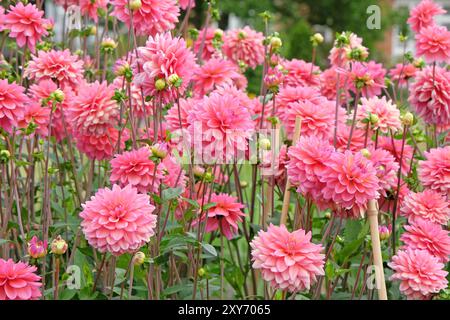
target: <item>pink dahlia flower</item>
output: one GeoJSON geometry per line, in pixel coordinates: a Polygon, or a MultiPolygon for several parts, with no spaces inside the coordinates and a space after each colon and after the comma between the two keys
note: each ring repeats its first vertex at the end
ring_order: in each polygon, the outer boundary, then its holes
{"type": "Polygon", "coordinates": [[[443,225],[446,225],[450,217],[450,209],[449,204],[444,196],[433,190],[428,189],[424,191],[416,193],[411,192],[406,196],[400,209],[401,214],[406,217],[410,223],[413,223],[420,219],[427,220],[431,222],[443,225]]]}
{"type": "Polygon", "coordinates": [[[395,83],[399,82],[397,83],[401,86],[406,86],[406,85],[410,79],[414,78],[419,70],[412,64],[411,63],[403,64],[399,63],[401,64],[396,64],[396,66],[388,72],[391,78],[391,80],[395,83]]]}
{"type": "Polygon", "coordinates": [[[425,152],[426,160],[419,162],[419,178],[423,186],[428,187],[444,194],[449,195],[450,189],[450,146],[440,148],[432,149],[428,152],[425,152]]]}
{"type": "Polygon", "coordinates": [[[326,163],[326,167],[319,178],[325,185],[322,191],[324,199],[332,201],[342,208],[350,211],[348,213],[350,217],[357,218],[364,215],[369,200],[378,199],[379,195],[379,180],[377,176],[377,171],[371,162],[359,153],[353,153],[350,151],[345,151],[344,153],[338,152],[333,153],[326,163]]]}
{"type": "Polygon", "coordinates": [[[23,118],[20,119],[18,124],[20,128],[26,128],[32,123],[37,126],[35,132],[42,137],[47,137],[49,132],[49,125],[51,109],[47,107],[43,107],[38,103],[33,102],[26,105],[23,118]]]}
{"type": "MultiPolygon", "coordinates": [[[[74,95],[70,87],[66,87],[66,88],[62,90],[64,94],[64,99],[61,103],[57,103],[53,112],[52,119],[51,132],[51,136],[54,136],[60,142],[66,135],[66,131],[69,135],[72,129],[67,117],[67,111],[73,100],[74,95]]],[[[31,85],[29,92],[32,100],[37,103],[41,105],[44,103],[44,100],[48,99],[52,93],[58,89],[57,85],[51,80],[41,80],[39,83],[31,85]]],[[[49,110],[53,107],[53,102],[48,100],[47,106],[49,110]]]]}
{"type": "Polygon", "coordinates": [[[98,190],[96,194],[88,201],[82,205],[83,211],[79,214],[82,219],[81,226],[84,233],[89,244],[102,253],[108,252],[116,256],[126,253],[133,253],[149,241],[151,237],[155,234],[154,230],[156,226],[157,220],[156,215],[152,214],[155,208],[150,202],[149,196],[145,194],[139,194],[136,189],[129,185],[122,188],[117,185],[113,185],[112,189],[106,188],[98,190]]]}
{"type": "MultiPolygon", "coordinates": [[[[288,138],[292,139],[294,133],[296,117],[298,116],[302,119],[301,126],[301,135],[311,136],[312,135],[325,140],[332,137],[335,125],[335,108],[336,110],[335,102],[322,98],[318,104],[310,101],[298,102],[290,103],[287,108],[286,107],[280,117],[284,124],[286,129],[288,138]]],[[[339,112],[338,117],[341,125],[345,125],[346,113],[343,108],[339,108],[338,111],[339,112]]]]}
{"type": "Polygon", "coordinates": [[[348,54],[352,49],[361,48],[367,51],[367,50],[362,44],[363,39],[359,37],[353,33],[348,34],[349,44],[339,47],[337,46],[337,42],[335,41],[334,45],[330,52],[329,59],[332,66],[337,67],[343,67],[348,64],[350,60],[348,54]]]}
{"type": "Polygon", "coordinates": [[[22,2],[18,2],[15,6],[10,5],[10,9],[6,15],[4,21],[5,27],[10,30],[9,37],[16,38],[18,47],[22,47],[27,46],[31,52],[35,52],[36,43],[40,41],[42,37],[48,35],[48,33],[45,26],[49,24],[48,20],[44,18],[44,11],[40,10],[33,4],[27,4],[25,7],[22,2]]]}
{"type": "Polygon", "coordinates": [[[353,62],[352,66],[351,71],[344,71],[343,76],[349,76],[349,90],[355,93],[359,91],[362,97],[371,97],[379,95],[382,93],[382,90],[385,86],[385,79],[386,71],[381,64],[377,63],[373,61],[367,62],[353,62]]]}
{"type": "Polygon", "coordinates": [[[407,21],[413,31],[417,33],[421,32],[422,29],[435,25],[434,16],[447,13],[444,9],[433,1],[431,0],[422,0],[419,4],[411,9],[409,17],[407,21]]]}
{"type": "Polygon", "coordinates": [[[165,120],[170,130],[173,131],[181,129],[187,129],[190,123],[188,121],[188,115],[193,109],[196,104],[201,103],[201,100],[191,98],[183,99],[183,98],[179,100],[179,110],[176,102],[168,111],[165,117],[165,120]],[[180,125],[180,120],[181,122],[181,128],[180,125]]]}
{"type": "Polygon", "coordinates": [[[449,273],[443,270],[444,264],[440,262],[438,258],[433,256],[427,250],[418,250],[408,249],[399,251],[388,265],[394,270],[394,274],[391,276],[391,280],[400,280],[400,291],[406,296],[408,300],[426,300],[431,298],[432,294],[437,293],[441,290],[447,287],[446,275],[449,273]]]}
{"type": "Polygon", "coordinates": [[[214,58],[213,58],[209,60],[202,66],[196,70],[192,78],[194,85],[194,91],[196,96],[201,97],[211,92],[218,86],[228,83],[232,83],[237,85],[238,89],[245,89],[247,82],[246,78],[241,74],[239,69],[232,61],[214,58]],[[239,87],[240,83],[244,85],[244,87],[239,87]]]}
{"type": "Polygon", "coordinates": [[[371,125],[371,129],[378,130],[383,133],[396,132],[402,128],[402,124],[400,118],[400,112],[396,105],[390,100],[387,100],[384,96],[381,98],[375,96],[371,98],[361,98],[360,107],[357,111],[356,119],[357,119],[359,127],[365,129],[367,124],[362,121],[367,118],[371,115],[376,115],[378,118],[378,122],[371,125]]]}
{"type": "Polygon", "coordinates": [[[195,144],[194,148],[195,156],[208,163],[217,161],[221,162],[233,159],[237,159],[244,155],[248,144],[247,140],[250,138],[254,130],[254,125],[249,111],[241,106],[237,98],[229,94],[221,95],[214,91],[210,96],[205,96],[201,104],[195,105],[188,118],[190,125],[189,130],[192,138],[195,144]]]}
{"type": "Polygon", "coordinates": [[[300,229],[290,233],[284,225],[279,226],[275,226],[271,224],[266,231],[260,230],[257,235],[250,244],[252,249],[252,267],[255,269],[260,269],[263,279],[269,282],[273,288],[284,290],[295,293],[299,291],[309,290],[313,284],[317,281],[317,276],[324,276],[324,261],[325,255],[321,253],[324,249],[322,245],[312,243],[311,238],[311,232],[306,233],[304,230],[300,229]]]}
{"type": "Polygon", "coordinates": [[[176,188],[178,187],[184,189],[186,186],[187,180],[186,173],[183,169],[181,165],[177,162],[176,158],[172,156],[166,156],[162,161],[160,165],[163,174],[162,183],[170,188],[176,188]]]}
{"type": "Polygon", "coordinates": [[[416,250],[427,250],[432,256],[438,257],[441,262],[446,263],[449,261],[450,249],[450,239],[449,232],[445,230],[439,225],[429,221],[421,219],[418,219],[414,224],[405,226],[406,232],[402,234],[400,240],[404,243],[406,248],[416,250]]]}
{"type": "Polygon", "coordinates": [[[340,103],[345,103],[350,99],[350,94],[347,89],[348,89],[348,81],[346,77],[342,75],[339,75],[339,84],[337,84],[338,78],[338,74],[335,67],[326,70],[321,73],[320,78],[320,88],[321,94],[330,100],[336,100],[337,95],[336,90],[338,85],[341,92],[339,99],[340,103]]]}
{"type": "Polygon", "coordinates": [[[222,96],[228,95],[232,96],[238,100],[241,107],[247,109],[251,114],[253,109],[253,104],[252,100],[246,92],[240,89],[235,85],[230,83],[225,83],[221,85],[217,87],[217,88],[214,92],[222,96]]]}
{"type": "Polygon", "coordinates": [[[94,22],[98,22],[98,9],[102,9],[106,11],[109,0],[79,0],[80,10],[81,8],[81,13],[85,16],[89,16],[94,22]]]}
{"type": "MultiPolygon", "coordinates": [[[[212,57],[219,56],[219,53],[213,43],[214,38],[218,35],[215,34],[218,29],[209,28],[205,29],[199,30],[199,34],[197,39],[194,43],[193,49],[196,54],[198,54],[201,48],[202,43],[203,41],[203,51],[201,57],[201,59],[206,61],[212,58],[212,57]]],[[[219,28],[220,32],[222,32],[219,28]]]]}
{"type": "Polygon", "coordinates": [[[377,176],[379,180],[380,186],[380,192],[386,197],[386,192],[397,186],[397,177],[399,165],[395,160],[394,156],[389,152],[383,149],[378,149],[370,150],[370,154],[369,159],[373,164],[377,172],[377,176]]]}
{"type": "MultiPolygon", "coordinates": [[[[347,150],[348,141],[350,137],[351,127],[344,123],[338,123],[336,138],[336,149],[341,152],[347,150]]],[[[364,146],[365,138],[365,130],[355,128],[353,132],[350,144],[349,150],[356,152],[361,150],[364,146]]],[[[334,144],[334,135],[330,137],[330,142],[334,144]]]]}
{"type": "Polygon", "coordinates": [[[446,27],[438,26],[431,26],[423,29],[416,36],[416,56],[424,56],[426,62],[430,63],[439,62],[443,62],[450,63],[450,31],[446,27]]]}
{"type": "Polygon", "coordinates": [[[286,86],[281,88],[276,98],[276,111],[278,115],[282,118],[284,113],[288,112],[289,108],[288,106],[292,103],[303,102],[308,101],[314,104],[318,105],[325,100],[323,96],[322,96],[317,88],[307,87],[296,87],[286,86]]]}
{"type": "Polygon", "coordinates": [[[128,88],[126,81],[123,77],[118,77],[113,80],[112,87],[117,90],[124,90],[127,95],[132,97],[130,102],[129,96],[126,104],[132,108],[133,117],[143,119],[148,117],[153,114],[152,102],[145,101],[145,97],[143,97],[140,87],[139,89],[134,83],[130,83],[128,88]]]}
{"type": "Polygon", "coordinates": [[[111,183],[117,183],[121,186],[131,185],[137,189],[139,193],[158,192],[160,184],[163,177],[161,168],[151,160],[152,153],[149,147],[145,146],[135,150],[125,152],[121,154],[117,154],[110,162],[111,166],[111,172],[110,179],[111,183]]]}
{"type": "Polygon", "coordinates": [[[189,7],[194,8],[196,6],[195,1],[196,0],[179,0],[179,4],[182,9],[185,10],[189,8],[189,7]]]}
{"type": "Polygon", "coordinates": [[[6,27],[4,23],[5,19],[5,9],[2,7],[0,7],[0,32],[4,30],[6,27]]]}
{"type": "Polygon", "coordinates": [[[9,84],[7,79],[4,80],[0,79],[0,127],[4,130],[11,133],[12,127],[17,127],[19,123],[20,119],[22,119],[25,113],[25,106],[28,101],[28,97],[24,93],[25,88],[14,83],[9,84]]]}
{"type": "Polygon", "coordinates": [[[77,134],[93,135],[100,136],[106,134],[109,128],[117,124],[118,123],[119,107],[113,99],[114,93],[113,87],[105,82],[101,83],[97,81],[93,83],[85,83],[80,85],[79,93],[75,98],[68,111],[69,120],[77,134]]]}
{"type": "Polygon", "coordinates": [[[132,27],[136,29],[136,34],[141,35],[148,35],[152,36],[169,31],[175,28],[180,13],[180,9],[177,3],[177,0],[166,0],[162,1],[158,0],[141,0],[141,7],[130,14],[130,11],[128,7],[128,0],[112,0],[111,3],[114,9],[112,15],[116,17],[123,22],[129,27],[131,27],[131,23],[133,23],[132,27]]]}
{"type": "Polygon", "coordinates": [[[82,81],[83,77],[83,61],[79,59],[77,55],[72,55],[68,49],[62,51],[58,50],[44,51],[39,51],[37,55],[32,55],[32,58],[25,71],[25,76],[37,82],[44,80],[52,80],[58,83],[63,88],[68,86],[75,90],[82,81]]]}
{"type": "Polygon", "coordinates": [[[418,115],[428,124],[446,125],[450,124],[450,72],[443,68],[436,66],[433,71],[433,67],[428,67],[418,73],[415,80],[410,89],[410,94],[409,101],[418,115]]]}
{"type": "Polygon", "coordinates": [[[30,257],[34,259],[38,259],[43,257],[46,256],[47,252],[48,245],[47,241],[43,241],[39,240],[36,236],[33,236],[31,240],[28,242],[27,247],[27,251],[30,257]]]}
{"type": "Polygon", "coordinates": [[[319,139],[316,135],[309,136],[301,136],[297,144],[289,148],[288,153],[289,160],[287,164],[287,170],[288,178],[292,184],[292,185],[297,187],[297,191],[305,195],[310,195],[315,200],[321,202],[322,200],[322,190],[325,186],[320,180],[320,178],[327,166],[327,162],[334,150],[328,141],[319,139]]]}
{"type": "Polygon", "coordinates": [[[400,159],[402,147],[402,140],[396,139],[391,138],[393,137],[383,136],[378,136],[378,147],[388,151],[395,157],[395,159],[401,166],[402,174],[407,175],[410,169],[412,157],[413,157],[413,148],[405,142],[403,149],[402,163],[400,164],[400,159]]]}
{"type": "Polygon", "coordinates": [[[84,153],[91,159],[102,160],[111,158],[116,152],[125,149],[125,141],[128,140],[129,136],[128,130],[125,128],[120,132],[114,127],[110,127],[106,129],[104,134],[100,135],[84,134],[75,132],[74,134],[76,139],[77,147],[80,151],[84,153]]]}
{"type": "Polygon", "coordinates": [[[287,72],[284,77],[283,80],[284,85],[286,85],[294,87],[299,86],[318,87],[320,84],[320,67],[316,66],[311,63],[306,62],[303,60],[294,59],[290,60],[286,60],[281,63],[283,70],[287,72]]]}
{"type": "Polygon", "coordinates": [[[255,68],[264,62],[264,47],[263,43],[264,37],[262,33],[254,30],[247,26],[242,29],[232,30],[227,31],[224,37],[224,43],[222,49],[224,53],[228,58],[236,63],[243,62],[251,68],[255,68]]]}
{"type": "MultiPolygon", "coordinates": [[[[212,232],[218,229],[229,241],[238,231],[238,224],[236,223],[242,222],[242,217],[246,217],[242,210],[245,206],[238,202],[237,198],[224,193],[212,194],[210,202],[215,204],[212,208],[208,209],[207,216],[205,212],[193,223],[196,224],[206,219],[206,227],[205,232],[212,232]]],[[[203,204],[207,204],[207,199],[205,199],[203,204]]],[[[203,200],[199,199],[198,202],[201,204],[203,200]]]]}
{"type": "Polygon", "coordinates": [[[135,75],[134,82],[138,87],[142,88],[145,95],[162,97],[164,103],[168,103],[177,99],[177,92],[179,91],[180,96],[183,95],[189,84],[196,68],[195,57],[192,51],[186,47],[186,43],[184,39],[172,36],[169,32],[164,34],[158,34],[154,37],[150,36],[147,41],[145,47],[138,47],[139,54],[137,59],[132,63],[133,74],[135,75]],[[179,88],[169,85],[170,76],[177,76],[182,82],[179,88]],[[155,85],[156,81],[162,79],[166,84],[165,88],[158,90],[155,85]]]}
{"type": "Polygon", "coordinates": [[[29,265],[23,262],[14,263],[12,259],[5,260],[0,258],[0,300],[36,300],[41,297],[41,292],[40,287],[42,286],[41,277],[36,274],[37,267],[29,265]]]}

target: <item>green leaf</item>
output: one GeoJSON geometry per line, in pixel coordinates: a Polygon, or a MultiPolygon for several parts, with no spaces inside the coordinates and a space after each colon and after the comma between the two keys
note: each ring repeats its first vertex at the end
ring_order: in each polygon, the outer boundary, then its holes
{"type": "Polygon", "coordinates": [[[215,257],[217,257],[217,252],[214,246],[211,245],[207,243],[202,243],[202,248],[203,246],[204,251],[215,257]]]}
{"type": "Polygon", "coordinates": [[[184,190],[180,187],[176,187],[178,188],[172,188],[166,189],[162,191],[162,197],[163,201],[166,201],[177,198],[179,196],[180,196],[183,191],[184,190]]]}

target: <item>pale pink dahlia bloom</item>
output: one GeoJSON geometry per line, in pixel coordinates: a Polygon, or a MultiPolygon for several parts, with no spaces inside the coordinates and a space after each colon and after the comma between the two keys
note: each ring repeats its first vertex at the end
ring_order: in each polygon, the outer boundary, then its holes
{"type": "Polygon", "coordinates": [[[423,28],[416,36],[416,56],[424,56],[426,62],[430,63],[439,62],[443,62],[450,63],[450,31],[446,27],[440,26],[429,26],[431,27],[423,28]]]}
{"type": "Polygon", "coordinates": [[[236,84],[239,89],[245,89],[247,82],[246,78],[241,74],[237,65],[231,61],[222,59],[212,58],[194,72],[192,79],[194,85],[193,89],[196,96],[201,97],[211,92],[218,86],[228,83],[236,84]],[[239,87],[240,84],[244,84],[244,87],[239,87]]]}
{"type": "MultiPolygon", "coordinates": [[[[280,117],[284,124],[286,129],[288,138],[292,139],[295,129],[295,123],[298,116],[301,118],[301,135],[311,136],[312,135],[325,140],[330,138],[333,134],[335,123],[335,108],[336,110],[335,102],[322,98],[318,104],[310,101],[298,102],[290,103],[287,108],[283,109],[284,112],[280,115],[280,117]]],[[[343,108],[338,108],[338,120],[341,125],[345,125],[346,113],[343,108]]]]}
{"type": "Polygon", "coordinates": [[[25,113],[25,108],[28,101],[28,97],[24,93],[25,88],[14,83],[9,84],[7,79],[3,79],[5,80],[0,79],[0,128],[10,133],[12,128],[13,127],[17,127],[20,119],[22,119],[25,113]]]}
{"type": "Polygon", "coordinates": [[[397,186],[397,177],[399,166],[394,157],[391,153],[383,149],[379,148],[377,149],[371,149],[369,159],[373,164],[377,172],[377,177],[379,178],[380,188],[380,192],[386,197],[386,192],[397,186]]]}
{"type": "Polygon", "coordinates": [[[393,139],[392,137],[384,136],[378,136],[378,147],[388,151],[395,157],[395,159],[401,166],[402,174],[407,175],[410,169],[412,157],[413,157],[413,148],[405,142],[403,149],[402,163],[400,164],[400,160],[402,147],[402,140],[398,139],[393,139]]]}
{"type": "Polygon", "coordinates": [[[373,164],[360,153],[352,153],[350,150],[343,153],[339,152],[334,152],[326,162],[326,166],[319,178],[325,185],[322,191],[325,200],[331,200],[343,209],[348,210],[349,217],[357,218],[363,216],[369,200],[378,199],[379,195],[379,180],[377,176],[377,172],[373,164]]]}
{"type": "Polygon", "coordinates": [[[378,130],[383,133],[396,132],[402,128],[402,124],[400,118],[400,111],[395,104],[391,100],[387,100],[384,96],[381,98],[375,96],[371,98],[361,98],[360,103],[360,107],[357,111],[356,119],[357,119],[359,127],[365,129],[368,123],[363,123],[363,120],[368,118],[371,115],[376,115],[378,118],[378,122],[371,125],[371,129],[378,130]]]}
{"type": "Polygon", "coordinates": [[[301,86],[318,87],[320,84],[320,69],[319,67],[305,61],[303,60],[293,59],[291,60],[286,60],[281,63],[283,70],[287,72],[283,79],[283,84],[286,85],[295,87],[296,86],[301,86]]]}
{"type": "Polygon", "coordinates": [[[94,22],[98,22],[98,15],[97,10],[100,9],[106,10],[109,0],[79,0],[80,10],[81,8],[81,13],[86,16],[89,16],[94,22]]]}
{"type": "Polygon", "coordinates": [[[397,83],[401,86],[406,86],[406,85],[410,79],[414,78],[419,70],[419,69],[414,66],[413,64],[409,63],[404,64],[400,63],[401,64],[396,64],[396,66],[389,71],[389,76],[390,74],[391,80],[395,83],[399,82],[397,83]]]}
{"type": "Polygon", "coordinates": [[[98,136],[103,135],[107,132],[109,128],[117,124],[120,110],[118,104],[113,100],[114,92],[114,88],[105,82],[101,83],[97,81],[93,83],[85,83],[80,85],[79,93],[73,101],[68,111],[68,116],[73,128],[77,134],[94,135],[98,136]]]}
{"type": "Polygon", "coordinates": [[[394,274],[391,276],[391,280],[400,280],[400,291],[406,296],[408,300],[425,300],[430,299],[432,295],[447,287],[447,282],[446,277],[448,272],[444,271],[444,264],[440,262],[438,258],[433,256],[427,250],[418,250],[409,249],[399,251],[388,265],[394,270],[394,274]]]}
{"type": "Polygon", "coordinates": [[[251,118],[249,110],[241,106],[237,98],[229,94],[221,95],[214,91],[210,96],[206,96],[200,104],[195,105],[188,117],[189,124],[189,131],[195,144],[194,151],[196,152],[195,156],[204,161],[226,161],[232,159],[236,159],[244,155],[248,144],[247,140],[251,137],[254,130],[254,123],[251,118]]]}
{"type": "Polygon", "coordinates": [[[426,160],[419,162],[419,178],[422,184],[423,185],[444,194],[449,195],[450,189],[450,146],[440,148],[432,149],[428,152],[425,152],[426,160]]]}
{"type": "Polygon", "coordinates": [[[450,239],[449,232],[437,224],[423,219],[418,219],[413,225],[405,225],[406,232],[402,234],[400,239],[404,244],[406,248],[411,249],[426,250],[432,255],[438,258],[441,262],[446,263],[449,261],[450,249],[450,239]]]}
{"type": "Polygon", "coordinates": [[[133,27],[138,35],[147,35],[154,36],[159,33],[163,33],[174,29],[180,13],[180,9],[177,3],[177,0],[141,0],[141,8],[130,13],[128,6],[128,0],[112,0],[111,3],[114,9],[112,13],[119,20],[125,23],[129,27],[133,27]]]}
{"type": "Polygon", "coordinates": [[[102,160],[111,158],[116,152],[125,149],[125,142],[129,137],[129,131],[125,128],[120,132],[114,127],[110,127],[106,129],[105,133],[101,135],[85,134],[74,132],[74,134],[76,141],[77,147],[80,151],[84,153],[91,159],[102,160]],[[120,137],[120,146],[119,143],[119,135],[120,137]]]}
{"type": "Polygon", "coordinates": [[[138,58],[133,62],[132,66],[134,77],[134,82],[138,87],[142,88],[145,95],[161,97],[166,104],[177,99],[177,91],[182,96],[187,88],[192,78],[194,72],[197,66],[195,62],[195,57],[192,51],[187,48],[184,38],[174,37],[169,33],[163,34],[158,34],[154,37],[150,36],[147,41],[145,47],[138,47],[138,58]],[[170,76],[178,76],[182,82],[179,88],[169,85],[170,76]],[[156,88],[155,82],[160,79],[166,81],[166,87],[160,91],[156,88]]]}
{"type": "Polygon", "coordinates": [[[321,190],[326,186],[320,181],[320,177],[327,166],[327,162],[334,150],[331,144],[326,140],[322,140],[314,135],[309,136],[301,136],[297,144],[288,149],[288,154],[289,160],[287,164],[287,173],[289,181],[291,182],[293,186],[297,187],[297,191],[305,195],[309,195],[315,200],[319,202],[323,202],[321,190]]]}
{"type": "Polygon", "coordinates": [[[250,244],[252,248],[252,267],[255,269],[260,269],[263,279],[269,282],[273,288],[294,292],[309,290],[313,284],[317,281],[317,276],[324,276],[324,261],[325,255],[321,253],[324,249],[322,245],[312,243],[311,239],[312,235],[311,232],[306,233],[305,230],[300,229],[290,233],[284,225],[276,226],[271,224],[266,231],[260,230],[257,235],[250,244]]]}
{"type": "Polygon", "coordinates": [[[264,62],[264,47],[263,43],[264,37],[262,33],[254,30],[247,26],[242,29],[230,30],[225,33],[224,42],[222,49],[224,53],[228,58],[236,63],[243,62],[251,68],[255,68],[264,62]]]}
{"type": "MultiPolygon", "coordinates": [[[[212,208],[208,209],[207,214],[203,211],[201,216],[193,223],[197,224],[206,219],[206,227],[205,232],[210,232],[218,230],[229,240],[238,232],[238,223],[242,222],[242,218],[246,216],[242,211],[244,205],[238,202],[237,198],[224,193],[212,194],[210,202],[215,204],[212,208]]],[[[203,203],[206,204],[208,199],[204,199],[203,203]]],[[[198,201],[200,205],[203,201],[199,199],[198,201]]]]}
{"type": "Polygon", "coordinates": [[[139,194],[136,189],[129,185],[122,188],[117,185],[113,185],[112,189],[106,188],[98,190],[96,194],[88,201],[82,205],[83,211],[79,214],[82,219],[81,226],[84,233],[89,244],[102,253],[108,252],[116,256],[126,253],[133,253],[149,241],[154,234],[157,221],[156,215],[152,214],[155,208],[150,202],[149,196],[145,194],[139,194]]]}
{"type": "Polygon", "coordinates": [[[349,76],[349,90],[355,93],[359,91],[362,97],[371,97],[382,94],[382,90],[385,86],[385,79],[386,71],[381,64],[377,63],[373,61],[367,62],[353,62],[352,65],[351,71],[347,71],[343,72],[343,76],[349,76]]]}
{"type": "Polygon", "coordinates": [[[130,185],[136,188],[140,193],[157,192],[159,189],[160,184],[163,177],[161,168],[151,160],[152,153],[149,147],[145,146],[136,150],[128,151],[121,154],[117,154],[110,162],[111,166],[111,172],[110,179],[111,183],[117,183],[122,186],[130,185]]]}
{"type": "Polygon", "coordinates": [[[35,52],[36,43],[40,41],[42,37],[48,35],[48,33],[45,27],[50,22],[44,18],[44,11],[40,10],[33,4],[28,4],[25,6],[21,1],[14,6],[11,5],[9,10],[4,19],[5,28],[10,30],[9,37],[16,38],[18,47],[22,47],[27,46],[31,52],[35,52]]]}
{"type": "Polygon", "coordinates": [[[433,190],[428,189],[419,193],[410,192],[404,199],[400,211],[403,216],[407,217],[409,222],[413,223],[418,220],[422,219],[445,226],[450,218],[450,208],[449,204],[444,196],[433,190]]]}
{"type": "Polygon", "coordinates": [[[201,29],[198,36],[197,40],[194,42],[193,49],[196,54],[198,54],[201,48],[201,47],[203,41],[203,51],[201,55],[201,59],[206,61],[212,58],[212,57],[219,56],[219,52],[214,45],[213,41],[216,36],[216,29],[210,28],[205,29],[201,29]]]}
{"type": "Polygon", "coordinates": [[[418,73],[415,80],[410,89],[410,94],[409,101],[418,115],[423,118],[424,121],[430,124],[445,125],[450,124],[450,72],[443,68],[436,66],[433,71],[433,67],[428,67],[418,73]]]}
{"type": "Polygon", "coordinates": [[[37,267],[29,265],[23,262],[14,263],[12,259],[5,260],[0,258],[0,300],[35,300],[41,297],[41,292],[40,287],[42,286],[41,277],[36,274],[37,267]]]}
{"type": "Polygon", "coordinates": [[[58,83],[63,88],[68,86],[75,90],[82,81],[83,77],[83,61],[79,59],[77,55],[72,55],[68,48],[62,51],[58,50],[44,51],[39,51],[37,55],[32,55],[32,58],[25,71],[25,76],[37,82],[44,80],[52,80],[58,83]]]}
{"type": "Polygon", "coordinates": [[[442,7],[431,0],[422,0],[419,4],[411,9],[409,17],[407,21],[413,31],[417,33],[421,31],[424,28],[429,27],[435,25],[434,16],[447,13],[442,7]]]}

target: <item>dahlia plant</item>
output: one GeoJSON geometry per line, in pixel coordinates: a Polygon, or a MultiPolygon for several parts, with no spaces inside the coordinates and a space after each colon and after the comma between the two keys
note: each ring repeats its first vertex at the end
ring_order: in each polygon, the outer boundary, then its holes
{"type": "Polygon", "coordinates": [[[120,0],[40,1],[33,4],[23,1],[3,1],[0,5],[0,300],[71,299],[293,299],[405,299],[424,300],[448,298],[450,194],[450,32],[434,18],[446,11],[432,0],[423,0],[413,8],[407,21],[416,45],[414,53],[404,51],[401,61],[378,62],[356,33],[340,29],[334,39],[325,39],[319,32],[311,36],[312,61],[283,56],[283,35],[274,31],[280,18],[262,13],[263,32],[247,25],[227,30],[218,29],[219,11],[215,0],[120,0]],[[57,5],[64,13],[62,28],[45,9],[57,5]],[[320,61],[315,50],[325,42],[331,47],[327,59],[320,61]],[[201,25],[194,26],[195,15],[201,15],[201,25]],[[259,89],[253,89],[256,73],[259,89]]]}

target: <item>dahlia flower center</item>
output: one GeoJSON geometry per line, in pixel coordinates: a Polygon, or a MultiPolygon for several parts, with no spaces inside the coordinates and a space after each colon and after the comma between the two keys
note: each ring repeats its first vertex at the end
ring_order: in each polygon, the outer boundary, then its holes
{"type": "Polygon", "coordinates": [[[109,219],[110,222],[119,222],[121,218],[123,218],[126,214],[126,210],[123,205],[120,204],[112,210],[109,219]]]}

